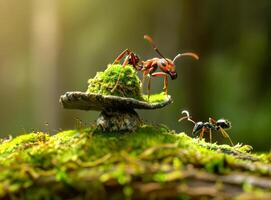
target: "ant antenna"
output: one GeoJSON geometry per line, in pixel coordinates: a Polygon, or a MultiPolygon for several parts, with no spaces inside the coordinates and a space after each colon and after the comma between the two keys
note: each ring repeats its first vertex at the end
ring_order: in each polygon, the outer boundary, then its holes
{"type": "Polygon", "coordinates": [[[184,53],[176,55],[174,59],[173,58],[173,63],[179,58],[181,57],[188,56],[195,58],[197,60],[199,60],[199,56],[197,54],[189,52],[185,52],[187,53],[184,53]]]}
{"type": "Polygon", "coordinates": [[[216,124],[216,120],[211,117],[209,117],[209,123],[214,124],[216,124]]]}
{"type": "Polygon", "coordinates": [[[185,119],[186,119],[194,124],[196,124],[191,118],[191,117],[188,111],[187,110],[183,110],[182,113],[183,114],[187,115],[183,117],[178,120],[178,122],[180,122],[185,119]]]}
{"type": "Polygon", "coordinates": [[[144,35],[144,39],[145,39],[151,44],[153,48],[160,56],[166,60],[167,60],[162,54],[159,50],[155,44],[153,40],[150,36],[146,35],[144,35]]]}

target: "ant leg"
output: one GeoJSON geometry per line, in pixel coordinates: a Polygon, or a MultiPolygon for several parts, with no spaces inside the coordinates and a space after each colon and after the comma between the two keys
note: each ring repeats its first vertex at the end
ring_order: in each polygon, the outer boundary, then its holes
{"type": "Polygon", "coordinates": [[[165,94],[168,95],[168,76],[165,76],[164,83],[165,94]]]}
{"type": "Polygon", "coordinates": [[[149,102],[150,95],[151,81],[151,75],[149,75],[148,84],[148,100],[149,102]]]}
{"type": "Polygon", "coordinates": [[[118,63],[119,63],[121,59],[126,55],[124,54],[130,54],[131,51],[129,49],[125,49],[114,61],[113,64],[118,63]]]}
{"type": "Polygon", "coordinates": [[[164,88],[163,89],[165,90],[165,94],[168,95],[168,77],[166,73],[162,72],[154,72],[156,73],[152,73],[151,75],[157,77],[163,77],[164,79],[164,88]]]}
{"type": "Polygon", "coordinates": [[[203,138],[205,130],[205,128],[203,128],[200,133],[200,140],[203,138]]]}
{"type": "Polygon", "coordinates": [[[212,143],[212,132],[210,128],[209,131],[210,143],[212,143]]]}
{"type": "Polygon", "coordinates": [[[115,85],[111,91],[111,93],[113,93],[117,87],[119,83],[122,71],[123,71],[124,67],[128,64],[129,60],[129,56],[127,56],[123,64],[122,63],[122,67],[119,73],[118,78],[115,85]]]}
{"type": "Polygon", "coordinates": [[[144,87],[145,79],[147,74],[148,73],[144,72],[143,73],[141,84],[141,86],[142,94],[144,91],[144,87]]]}
{"type": "Polygon", "coordinates": [[[151,77],[154,71],[157,69],[157,65],[151,65],[148,69],[143,72],[147,75],[148,75],[149,79],[148,84],[148,101],[150,96],[151,81],[151,77]]]}
{"type": "Polygon", "coordinates": [[[234,145],[230,137],[227,133],[223,128],[219,127],[219,129],[224,137],[228,138],[232,146],[234,146],[234,145]]]}

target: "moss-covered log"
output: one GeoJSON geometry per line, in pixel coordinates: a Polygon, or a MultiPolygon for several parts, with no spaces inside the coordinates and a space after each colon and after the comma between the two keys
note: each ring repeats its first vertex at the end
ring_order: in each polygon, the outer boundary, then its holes
{"type": "Polygon", "coordinates": [[[190,138],[184,133],[178,134],[162,126],[150,126],[144,125],[137,132],[129,133],[112,133],[104,134],[93,128],[64,131],[52,136],[42,132],[25,134],[12,139],[2,140],[0,146],[0,197],[7,199],[118,199],[171,199],[210,198],[229,199],[235,197],[242,199],[256,199],[271,198],[271,154],[259,154],[251,153],[251,147],[246,145],[239,145],[233,146],[212,144],[190,138]]]}

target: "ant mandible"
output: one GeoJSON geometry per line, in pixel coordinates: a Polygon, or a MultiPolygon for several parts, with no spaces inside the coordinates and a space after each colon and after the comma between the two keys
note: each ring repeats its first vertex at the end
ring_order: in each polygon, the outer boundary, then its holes
{"type": "MultiPolygon", "coordinates": [[[[145,61],[140,61],[139,57],[134,53],[128,49],[124,50],[115,60],[113,63],[114,64],[118,62],[126,55],[128,56],[126,56],[122,65],[123,69],[127,64],[129,64],[133,66],[135,70],[144,72],[143,73],[142,84],[143,86],[145,79],[146,76],[149,76],[148,87],[148,99],[150,95],[151,80],[151,76],[164,78],[164,89],[167,96],[168,92],[168,75],[170,76],[172,80],[176,79],[177,77],[177,73],[175,69],[175,62],[178,58],[186,56],[189,56],[197,60],[199,59],[198,55],[194,53],[188,52],[180,54],[177,54],[173,60],[164,57],[155,44],[153,40],[150,36],[146,35],[144,35],[144,39],[145,39],[151,44],[153,48],[161,58],[155,58],[149,59],[145,61]],[[162,71],[160,72],[156,72],[158,68],[162,71]]],[[[112,93],[115,90],[119,83],[121,72],[120,73],[117,80],[115,85],[111,91],[112,93]]]]}
{"type": "Polygon", "coordinates": [[[190,115],[188,111],[184,110],[183,112],[182,110],[182,114],[185,114],[185,116],[180,118],[178,121],[180,122],[185,119],[186,119],[194,124],[194,129],[193,127],[192,135],[196,134],[196,133],[200,132],[200,139],[202,139],[206,131],[209,131],[210,142],[212,142],[212,131],[218,131],[226,138],[228,138],[232,146],[234,146],[234,145],[230,137],[225,130],[226,129],[230,129],[231,127],[231,122],[225,119],[220,119],[216,120],[210,117],[208,122],[201,122],[203,121],[196,122],[192,120],[190,115]]]}

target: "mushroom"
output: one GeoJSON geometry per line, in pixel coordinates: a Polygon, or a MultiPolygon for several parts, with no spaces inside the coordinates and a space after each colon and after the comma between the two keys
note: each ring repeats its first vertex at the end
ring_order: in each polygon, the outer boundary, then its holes
{"type": "Polygon", "coordinates": [[[142,121],[137,114],[134,109],[160,109],[173,102],[173,101],[170,95],[167,95],[163,101],[153,103],[139,100],[132,98],[124,97],[109,95],[105,95],[93,93],[81,92],[76,91],[74,92],[67,92],[60,97],[60,102],[64,108],[68,109],[72,109],[101,111],[101,112],[96,122],[98,127],[100,127],[103,132],[124,131],[135,131],[142,123],[142,121]]]}

